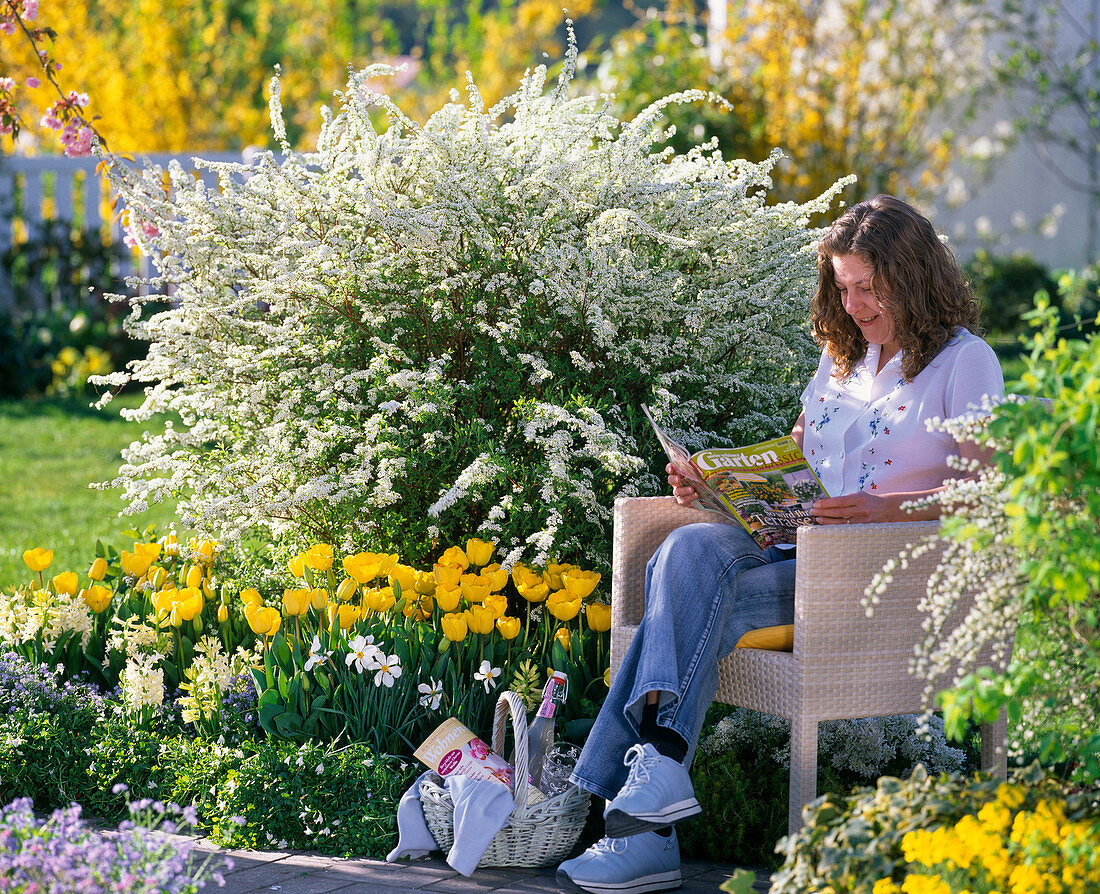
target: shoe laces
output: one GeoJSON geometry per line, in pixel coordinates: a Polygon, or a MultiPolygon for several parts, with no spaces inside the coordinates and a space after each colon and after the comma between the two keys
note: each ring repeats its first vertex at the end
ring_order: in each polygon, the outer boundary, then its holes
{"type": "Polygon", "coordinates": [[[615,854],[620,854],[624,852],[627,844],[627,840],[623,838],[611,838],[605,836],[589,848],[589,852],[594,855],[615,854]]]}
{"type": "Polygon", "coordinates": [[[639,744],[634,744],[626,753],[623,760],[625,766],[629,768],[628,776],[619,794],[623,794],[633,791],[650,780],[650,767],[656,764],[660,756],[656,753],[650,754],[639,744]]]}

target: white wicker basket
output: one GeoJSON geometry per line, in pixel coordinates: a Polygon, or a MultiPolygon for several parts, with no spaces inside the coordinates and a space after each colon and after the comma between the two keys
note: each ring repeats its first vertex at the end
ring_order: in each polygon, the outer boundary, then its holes
{"type": "MultiPolygon", "coordinates": [[[[572,784],[562,793],[533,804],[527,804],[529,760],[527,740],[527,724],[522,699],[516,692],[506,691],[498,697],[491,747],[499,755],[504,747],[506,717],[511,717],[516,745],[514,808],[508,825],[493,838],[479,863],[478,867],[537,867],[560,861],[572,850],[585,825],[588,813],[590,795],[572,784]]],[[[453,801],[437,775],[432,773],[420,783],[420,798],[426,823],[440,848],[446,852],[453,844],[453,801]]]]}

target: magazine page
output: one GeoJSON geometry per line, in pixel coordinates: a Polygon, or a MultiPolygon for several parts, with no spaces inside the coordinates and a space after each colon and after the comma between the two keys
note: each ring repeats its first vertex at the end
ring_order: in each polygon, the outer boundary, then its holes
{"type": "Polygon", "coordinates": [[[706,449],[691,455],[693,466],[706,481],[708,486],[741,522],[763,548],[777,544],[794,543],[797,528],[817,522],[810,513],[813,502],[827,495],[792,436],[786,436],[746,447],[706,449]]]}
{"type": "Polygon", "coordinates": [[[699,495],[696,507],[716,512],[745,524],[731,508],[707,483],[705,477],[695,464],[689,451],[682,445],[671,438],[656,422],[647,406],[642,404],[642,408],[666,454],[684,482],[692,486],[699,495]]]}

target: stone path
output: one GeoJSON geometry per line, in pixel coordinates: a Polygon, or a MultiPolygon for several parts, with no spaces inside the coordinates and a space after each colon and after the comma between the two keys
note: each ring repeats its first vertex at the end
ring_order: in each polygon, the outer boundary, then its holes
{"type": "MultiPolygon", "coordinates": [[[[414,892],[445,894],[482,894],[487,891],[502,894],[547,894],[563,890],[555,883],[553,866],[543,869],[483,869],[466,878],[453,870],[440,858],[408,864],[392,864],[370,859],[344,859],[305,852],[226,851],[203,839],[194,839],[195,856],[200,860],[209,855],[217,866],[223,856],[231,857],[235,866],[224,874],[226,883],[224,888],[209,886],[205,890],[222,894],[258,894],[263,891],[284,894],[407,894],[414,892]]],[[[682,894],[718,894],[718,886],[732,874],[734,867],[724,864],[693,862],[684,864],[682,894]]],[[[754,891],[767,892],[767,874],[758,874],[754,891]]]]}

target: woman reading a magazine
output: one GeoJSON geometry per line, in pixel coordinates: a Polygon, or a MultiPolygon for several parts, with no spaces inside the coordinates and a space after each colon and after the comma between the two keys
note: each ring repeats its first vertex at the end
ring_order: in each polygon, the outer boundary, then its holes
{"type": "MultiPolygon", "coordinates": [[[[1003,396],[1003,379],[993,350],[974,333],[979,310],[950,251],[942,244],[930,222],[909,205],[891,196],[879,196],[848,209],[831,227],[818,246],[819,279],[811,306],[814,335],[824,347],[818,369],[802,393],[802,411],[791,432],[830,497],[815,502],[811,514],[822,524],[876,523],[937,517],[936,505],[910,514],[902,504],[935,494],[954,473],[949,457],[977,458],[976,449],[925,427],[928,419],[958,416],[983,407],[983,400],[1003,396]]],[[[717,664],[748,630],[793,623],[794,553],[777,545],[763,551],[741,526],[702,522],[673,531],[653,556],[647,569],[645,614],[587,741],[572,780],[610,802],[605,813],[606,837],[579,857],[560,864],[558,882],[590,892],[666,890],[680,885],[679,851],[672,824],[699,812],[687,768],[717,681],[717,664]]],[[[679,503],[690,506],[698,496],[670,464],[668,480],[679,503]]]]}

